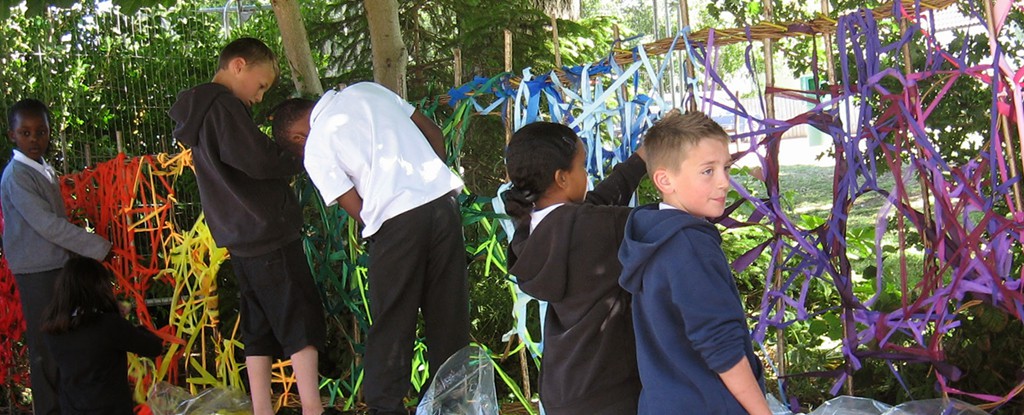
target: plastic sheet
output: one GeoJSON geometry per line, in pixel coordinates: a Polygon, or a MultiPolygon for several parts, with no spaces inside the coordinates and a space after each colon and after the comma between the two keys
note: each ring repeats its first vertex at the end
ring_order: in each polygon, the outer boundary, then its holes
{"type": "Polygon", "coordinates": [[[867,398],[848,396],[839,396],[828,401],[807,415],[882,415],[892,408],[892,406],[867,398]]]}
{"type": "Polygon", "coordinates": [[[955,399],[929,399],[909,402],[898,405],[883,415],[987,415],[988,413],[974,406],[955,399]]]}
{"type": "Polygon", "coordinates": [[[478,346],[470,345],[451,356],[438,370],[416,411],[416,415],[497,415],[498,411],[492,362],[487,353],[478,346]]]}
{"type": "Polygon", "coordinates": [[[793,412],[791,411],[773,395],[768,394],[766,397],[767,402],[772,415],[793,415],[793,412]]]}
{"type": "MultiPolygon", "coordinates": [[[[893,406],[867,398],[848,396],[839,396],[826,402],[807,415],[988,415],[988,413],[972,405],[955,399],[933,399],[912,401],[893,406]]],[[[795,415],[772,395],[766,395],[767,400],[773,415],[795,415]]]]}
{"type": "Polygon", "coordinates": [[[250,399],[240,391],[217,387],[207,389],[194,396],[182,388],[161,382],[154,386],[149,396],[148,404],[153,415],[238,415],[251,414],[253,410],[250,399]]]}

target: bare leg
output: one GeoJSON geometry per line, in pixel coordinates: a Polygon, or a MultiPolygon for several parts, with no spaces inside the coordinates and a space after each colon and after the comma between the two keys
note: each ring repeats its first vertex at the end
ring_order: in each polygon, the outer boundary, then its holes
{"type": "Polygon", "coordinates": [[[291,355],[292,366],[296,376],[298,389],[301,402],[303,415],[319,415],[323,413],[323,406],[321,402],[319,393],[318,352],[314,346],[308,346],[291,355]]]}
{"type": "Polygon", "coordinates": [[[271,360],[269,356],[246,356],[246,363],[254,415],[274,415],[273,407],[271,397],[271,360]]]}

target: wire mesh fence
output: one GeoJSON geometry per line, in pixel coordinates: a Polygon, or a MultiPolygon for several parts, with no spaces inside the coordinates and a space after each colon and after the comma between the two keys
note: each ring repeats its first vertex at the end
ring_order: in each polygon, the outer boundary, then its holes
{"type": "MultiPolygon", "coordinates": [[[[258,34],[268,26],[259,22],[272,21],[272,12],[260,9],[244,10],[246,18],[255,12],[255,24],[239,25],[242,9],[211,13],[217,9],[198,5],[182,5],[171,9],[155,8],[128,15],[111,8],[93,4],[64,9],[49,9],[41,16],[26,16],[23,10],[13,10],[10,19],[0,30],[0,104],[5,115],[12,104],[23,98],[36,98],[50,106],[52,136],[48,161],[62,174],[72,173],[124,153],[129,156],[177,152],[181,149],[172,136],[174,124],[167,113],[180,91],[210,80],[215,70],[217,54],[229,37],[258,34]]],[[[188,177],[177,184],[177,214],[190,224],[200,211],[194,179],[188,177]]],[[[2,139],[0,158],[4,163],[11,158],[12,143],[2,139]]],[[[8,131],[10,122],[5,117],[3,130],[8,131]]]]}

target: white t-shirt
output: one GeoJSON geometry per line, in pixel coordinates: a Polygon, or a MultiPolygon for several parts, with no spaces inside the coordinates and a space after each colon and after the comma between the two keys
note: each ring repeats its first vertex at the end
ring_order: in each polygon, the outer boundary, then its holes
{"type": "Polygon", "coordinates": [[[305,167],[310,177],[328,206],[336,203],[337,198],[354,187],[364,201],[360,215],[364,222],[363,237],[372,236],[386,220],[425,204],[455,190],[461,191],[464,183],[436,154],[423,134],[410,118],[415,108],[399,96],[381,85],[366,82],[352,85],[340,91],[327,91],[314,107],[310,117],[311,128],[305,147],[305,167]]]}

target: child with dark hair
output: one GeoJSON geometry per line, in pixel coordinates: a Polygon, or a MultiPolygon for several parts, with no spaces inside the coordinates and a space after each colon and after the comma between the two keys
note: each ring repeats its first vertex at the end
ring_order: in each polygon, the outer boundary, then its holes
{"type": "Polygon", "coordinates": [[[302,160],[275,143],[261,131],[252,119],[250,106],[262,101],[263,95],[276,79],[278,71],[275,55],[261,40],[242,38],[229,43],[222,51],[213,81],[182,92],[170,110],[170,116],[177,122],[174,137],[191,148],[203,211],[216,244],[229,250],[240,293],[240,326],[246,360],[246,368],[255,415],[273,415],[271,396],[271,359],[290,356],[304,415],[319,415],[324,411],[319,394],[318,355],[327,334],[323,306],[301,242],[302,212],[290,183],[292,177],[303,170],[302,160]]]}
{"type": "Polygon", "coordinates": [[[308,134],[310,122],[310,113],[316,101],[300,98],[290,98],[279,104],[272,113],[272,136],[277,143],[300,158],[304,158],[304,147],[308,134]]]}
{"type": "Polygon", "coordinates": [[[26,324],[25,338],[29,353],[32,400],[35,414],[56,414],[60,412],[56,394],[58,378],[57,369],[49,353],[41,342],[40,326],[43,310],[54,295],[53,286],[61,269],[72,253],[100,260],[110,253],[111,243],[103,238],[69,222],[57,174],[44,158],[49,148],[51,132],[50,127],[50,112],[46,105],[36,99],[23,99],[14,104],[8,111],[8,137],[15,146],[12,159],[5,168],[0,183],[0,203],[3,215],[3,254],[16,281],[26,324]]]}
{"type": "Polygon", "coordinates": [[[730,183],[728,174],[733,161],[728,149],[729,137],[716,122],[704,114],[670,112],[647,131],[644,144],[648,151],[648,173],[662,197],[662,202],[639,207],[631,213],[619,255],[623,268],[620,283],[633,297],[633,310],[640,375],[643,385],[639,408],[641,414],[691,413],[696,414],[740,414],[767,415],[771,413],[766,401],[762,366],[754,351],[740,296],[723,251],[719,231],[709,220],[723,215],[730,183]]]}
{"type": "Polygon", "coordinates": [[[121,309],[112,292],[113,277],[97,260],[78,257],[67,261],[55,285],[54,296],[44,315],[43,325],[44,341],[59,367],[60,386],[58,392],[62,414],[93,414],[132,415],[134,405],[128,380],[126,351],[151,358],[161,354],[161,340],[146,328],[134,326],[123,317],[127,310],[121,309]]]}
{"type": "Polygon", "coordinates": [[[568,126],[546,122],[537,122],[522,127],[512,137],[505,152],[507,169],[513,187],[505,193],[505,207],[517,226],[508,254],[509,270],[525,293],[548,303],[543,335],[544,346],[539,384],[541,401],[547,414],[555,415],[596,414],[618,415],[636,413],[640,384],[636,362],[636,352],[630,308],[630,295],[618,286],[621,267],[616,257],[630,209],[627,205],[645,172],[644,148],[614,168],[613,173],[588,193],[588,174],[585,168],[586,149],[576,133],[568,126]]]}
{"type": "Polygon", "coordinates": [[[327,205],[338,204],[352,217],[362,223],[370,262],[368,273],[368,296],[372,324],[368,331],[365,348],[363,392],[371,414],[408,414],[405,406],[419,314],[422,309],[430,377],[453,354],[470,343],[467,267],[460,209],[456,196],[464,183],[444,162],[447,158],[442,131],[433,121],[395,93],[376,83],[362,82],[337,90],[328,91],[309,111],[309,102],[294,101],[278,109],[283,119],[292,118],[291,124],[275,123],[274,134],[278,142],[295,142],[286,145],[304,157],[308,174],[327,205]]]}

